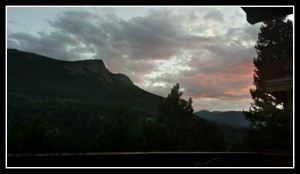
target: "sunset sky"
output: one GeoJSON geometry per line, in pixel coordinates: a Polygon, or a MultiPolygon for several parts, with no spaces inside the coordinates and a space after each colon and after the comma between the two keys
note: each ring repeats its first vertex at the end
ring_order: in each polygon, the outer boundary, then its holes
{"type": "MultiPolygon", "coordinates": [[[[62,60],[102,59],[109,70],[114,73],[122,73],[127,75],[136,85],[145,90],[161,96],[167,96],[174,84],[179,83],[186,99],[190,97],[193,99],[193,106],[195,111],[207,109],[211,111],[248,110],[252,101],[249,91],[253,86],[253,58],[257,56],[254,48],[261,24],[250,25],[246,20],[246,13],[239,7],[152,7],[30,7],[7,7],[7,47],[35,53],[62,60]]],[[[293,18],[292,14],[289,18],[293,18]]]]}

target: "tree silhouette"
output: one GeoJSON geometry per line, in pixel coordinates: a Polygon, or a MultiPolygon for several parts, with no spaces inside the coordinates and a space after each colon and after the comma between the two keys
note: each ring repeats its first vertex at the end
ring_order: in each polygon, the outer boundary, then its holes
{"type": "Polygon", "coordinates": [[[167,123],[173,123],[182,119],[187,119],[188,117],[193,115],[192,99],[190,97],[188,101],[187,101],[181,98],[182,94],[183,93],[179,91],[180,87],[178,83],[177,83],[168,95],[166,99],[161,99],[161,101],[159,105],[159,117],[160,121],[167,123]]]}
{"type": "Polygon", "coordinates": [[[192,99],[186,100],[182,99],[182,92],[179,91],[180,87],[177,83],[170,92],[166,99],[161,99],[159,106],[158,123],[160,135],[159,134],[160,138],[159,142],[162,150],[167,151],[221,151],[225,149],[227,145],[224,141],[223,133],[221,132],[219,128],[216,124],[210,123],[204,120],[199,118],[193,114],[192,99]]]}
{"type": "Polygon", "coordinates": [[[254,101],[251,105],[249,112],[244,112],[245,116],[251,123],[247,138],[246,139],[247,143],[253,146],[255,150],[270,149],[286,148],[288,145],[288,124],[287,107],[282,102],[266,92],[264,73],[264,69],[263,65],[268,63],[264,54],[262,54],[262,50],[267,46],[272,46],[281,43],[292,41],[293,35],[293,25],[291,21],[284,18],[277,18],[277,19],[264,22],[260,28],[260,32],[258,35],[258,40],[255,47],[257,53],[257,57],[253,61],[255,67],[253,76],[254,80],[253,84],[254,84],[256,88],[250,90],[251,96],[254,101]]]}
{"type": "Polygon", "coordinates": [[[182,94],[183,93],[179,91],[180,87],[177,83],[172,89],[170,94],[168,94],[167,98],[160,101],[159,106],[158,120],[160,124],[159,128],[161,133],[162,131],[161,140],[162,144],[167,145],[161,149],[169,151],[175,151],[184,149],[183,145],[186,137],[190,137],[188,129],[188,125],[193,114],[192,100],[191,98],[187,101],[181,98],[182,94]]]}

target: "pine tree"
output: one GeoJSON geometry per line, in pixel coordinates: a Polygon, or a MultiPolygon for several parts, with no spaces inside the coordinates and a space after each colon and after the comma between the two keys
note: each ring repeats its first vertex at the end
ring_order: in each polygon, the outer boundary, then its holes
{"type": "Polygon", "coordinates": [[[263,64],[268,63],[262,52],[264,47],[292,41],[293,35],[293,25],[291,21],[284,18],[278,18],[278,19],[267,21],[261,26],[259,35],[257,43],[255,47],[257,53],[257,57],[253,61],[255,67],[253,76],[254,80],[255,89],[250,90],[251,95],[254,101],[251,105],[249,112],[244,112],[245,116],[251,123],[247,138],[247,143],[253,146],[255,150],[270,149],[286,149],[289,145],[289,141],[288,122],[287,109],[286,105],[279,100],[274,97],[266,92],[263,64]]]}
{"type": "Polygon", "coordinates": [[[176,84],[168,95],[166,99],[162,99],[159,106],[159,117],[160,121],[164,122],[168,122],[167,123],[171,121],[174,122],[183,119],[187,119],[190,115],[190,118],[193,114],[192,100],[190,97],[188,101],[187,101],[181,98],[182,94],[183,93],[179,91],[180,87],[179,84],[176,84]]]}
{"type": "Polygon", "coordinates": [[[169,151],[186,150],[187,147],[186,142],[188,137],[190,137],[189,126],[193,117],[193,113],[192,100],[191,98],[187,101],[181,98],[182,94],[179,90],[180,89],[179,84],[176,84],[168,95],[166,99],[161,99],[159,106],[159,110],[158,119],[161,135],[161,144],[166,146],[162,149],[169,151]]]}

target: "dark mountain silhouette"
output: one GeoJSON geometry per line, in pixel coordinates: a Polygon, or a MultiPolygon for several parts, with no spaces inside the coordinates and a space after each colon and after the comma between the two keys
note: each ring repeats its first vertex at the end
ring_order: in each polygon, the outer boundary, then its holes
{"type": "Polygon", "coordinates": [[[150,111],[155,111],[160,97],[139,88],[124,74],[115,74],[110,72],[105,66],[102,60],[64,61],[58,60],[32,53],[20,51],[15,49],[7,49],[7,63],[8,71],[7,75],[8,85],[8,93],[15,93],[26,94],[46,98],[65,98],[97,103],[124,104],[134,108],[144,109],[150,111]]]}
{"type": "Polygon", "coordinates": [[[128,152],[138,151],[142,152],[149,151],[222,151],[234,147],[234,143],[242,136],[236,134],[242,132],[234,128],[221,127],[202,118],[193,115],[189,107],[178,108],[178,98],[174,94],[173,98],[159,101],[163,98],[138,88],[126,75],[111,73],[105,66],[103,60],[64,61],[54,59],[36,54],[21,51],[14,49],[7,49],[7,125],[8,153],[49,152],[128,152]],[[174,111],[180,111],[174,115],[174,111]]]}
{"type": "Polygon", "coordinates": [[[207,120],[213,121],[218,123],[233,126],[244,127],[248,127],[249,123],[246,119],[242,111],[225,111],[227,112],[215,111],[211,112],[206,110],[202,110],[194,113],[194,114],[198,116],[207,120]]]}

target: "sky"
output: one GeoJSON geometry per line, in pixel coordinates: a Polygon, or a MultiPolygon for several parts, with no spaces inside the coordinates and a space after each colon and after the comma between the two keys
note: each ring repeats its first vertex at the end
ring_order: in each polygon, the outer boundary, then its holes
{"type": "MultiPolygon", "coordinates": [[[[183,7],[156,7],[147,6],[143,7],[7,7],[7,47],[35,53],[57,59],[71,61],[87,59],[102,59],[109,70],[114,73],[122,73],[127,75],[138,87],[155,94],[166,97],[176,83],[180,84],[184,99],[192,98],[194,110],[225,111],[234,111],[248,110],[252,99],[249,91],[253,87],[253,58],[257,56],[254,47],[260,30],[261,22],[251,26],[246,20],[246,13],[239,6],[227,7],[205,7],[201,6],[183,7]]],[[[288,16],[291,20],[293,15],[288,16]]]]}

